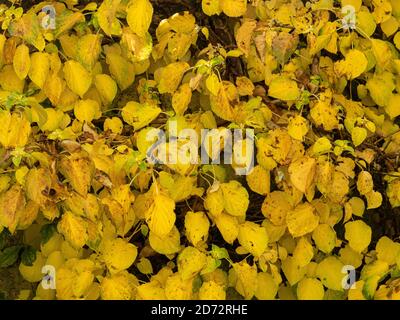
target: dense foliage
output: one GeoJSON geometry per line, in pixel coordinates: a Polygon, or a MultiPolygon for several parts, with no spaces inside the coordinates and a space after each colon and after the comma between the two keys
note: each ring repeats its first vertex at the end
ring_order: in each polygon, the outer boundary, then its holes
{"type": "MultiPolygon", "coordinates": [[[[327,0],[311,1],[289,0],[183,0],[25,1],[11,0],[0,3],[0,256],[0,292],[5,298],[44,299],[400,299],[400,246],[399,239],[400,173],[398,169],[400,134],[397,118],[400,114],[400,0],[327,0]],[[158,151],[171,155],[173,141],[183,150],[189,138],[170,133],[173,126],[199,133],[203,129],[217,129],[223,135],[229,130],[255,130],[255,153],[245,153],[245,162],[220,163],[184,162],[179,156],[176,162],[154,163],[146,156],[158,138],[147,139],[153,127],[168,132],[158,151]],[[236,170],[251,163],[253,156],[256,163],[248,175],[238,175],[236,170]]],[[[216,152],[206,147],[206,153],[214,160],[228,148],[224,141],[216,152]]],[[[235,146],[243,150],[251,142],[244,137],[235,146]]]]}

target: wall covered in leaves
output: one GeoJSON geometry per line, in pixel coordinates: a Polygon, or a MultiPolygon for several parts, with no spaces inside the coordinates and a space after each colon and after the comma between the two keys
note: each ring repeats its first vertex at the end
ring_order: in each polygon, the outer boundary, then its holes
{"type": "Polygon", "coordinates": [[[400,136],[400,1],[396,0],[250,0],[180,0],[28,1],[6,1],[0,3],[0,250],[0,297],[11,299],[400,299],[400,175],[399,168],[400,136]],[[149,150],[163,156],[168,161],[151,161],[149,150]],[[181,132],[196,133],[198,145],[181,132]],[[189,151],[196,151],[190,162],[182,160],[189,151]],[[203,142],[217,136],[218,147],[203,142]],[[200,160],[200,148],[209,157],[209,162],[200,160]],[[228,143],[231,132],[244,134],[228,143]],[[245,131],[253,134],[252,140],[245,137],[245,131]],[[235,156],[226,160],[229,149],[235,156]],[[247,174],[237,174],[244,167],[247,174]],[[215,136],[203,136],[205,131],[215,136]]]}

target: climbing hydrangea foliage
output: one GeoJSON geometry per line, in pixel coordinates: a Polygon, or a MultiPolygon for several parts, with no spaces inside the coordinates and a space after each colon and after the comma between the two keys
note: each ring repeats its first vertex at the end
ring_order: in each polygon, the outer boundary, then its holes
{"type": "Polygon", "coordinates": [[[400,1],[396,0],[190,0],[14,1],[0,3],[0,235],[0,294],[10,299],[300,299],[400,299],[400,153],[400,1]],[[8,287],[4,278],[10,273],[15,275],[8,287]]]}

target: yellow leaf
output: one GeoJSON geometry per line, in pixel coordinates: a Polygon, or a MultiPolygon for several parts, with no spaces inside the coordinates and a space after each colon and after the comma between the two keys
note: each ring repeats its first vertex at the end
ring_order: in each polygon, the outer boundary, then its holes
{"type": "Polygon", "coordinates": [[[20,44],[17,48],[14,55],[13,62],[14,70],[17,75],[21,80],[26,78],[28,74],[31,64],[31,62],[29,54],[29,48],[24,44],[20,44]]]}
{"type": "Polygon", "coordinates": [[[63,69],[64,75],[67,85],[71,90],[82,98],[87,91],[90,87],[92,83],[92,78],[89,72],[78,62],[72,60],[68,60],[70,61],[65,62],[63,69]]]}
{"type": "Polygon", "coordinates": [[[228,16],[231,17],[237,17],[241,16],[245,14],[247,9],[247,0],[220,0],[220,7],[223,12],[224,13],[228,16]]]}
{"type": "Polygon", "coordinates": [[[345,239],[349,241],[349,246],[357,252],[362,252],[367,248],[371,241],[371,237],[372,233],[371,228],[367,224],[360,220],[349,222],[345,223],[345,239]]]}
{"type": "Polygon", "coordinates": [[[356,216],[362,217],[364,213],[365,209],[365,205],[363,200],[360,198],[356,197],[352,197],[348,202],[350,205],[352,210],[352,214],[356,216]]]}
{"type": "Polygon", "coordinates": [[[173,31],[177,32],[178,33],[188,33],[192,32],[195,28],[195,24],[196,22],[195,18],[192,14],[187,11],[180,13],[176,13],[169,18],[168,21],[173,31]]]}
{"type": "Polygon", "coordinates": [[[292,200],[290,196],[286,193],[281,191],[273,191],[267,195],[263,202],[261,210],[263,215],[270,220],[273,224],[277,226],[285,224],[286,220],[286,213],[292,209],[292,200]]]}
{"type": "Polygon", "coordinates": [[[344,60],[340,61],[335,64],[335,68],[340,74],[345,75],[348,80],[354,79],[361,75],[366,69],[368,64],[368,61],[363,52],[356,49],[351,49],[346,55],[344,60]]]}
{"type": "Polygon", "coordinates": [[[267,248],[268,242],[268,236],[267,232],[265,228],[260,226],[253,222],[247,221],[245,223],[240,225],[239,228],[238,240],[241,245],[249,252],[254,256],[257,257],[261,256],[267,248]]]}
{"type": "Polygon", "coordinates": [[[177,33],[172,36],[168,43],[168,55],[172,61],[181,59],[185,56],[189,49],[193,41],[193,33],[191,34],[181,33],[177,33]]]}
{"type": "Polygon", "coordinates": [[[282,237],[286,230],[286,225],[276,226],[273,224],[267,219],[265,219],[262,224],[263,227],[266,228],[268,236],[269,236],[269,242],[272,243],[277,241],[282,237]]]}
{"type": "Polygon", "coordinates": [[[238,236],[239,232],[239,224],[237,220],[237,218],[225,213],[220,214],[214,218],[215,223],[223,238],[227,243],[231,244],[235,241],[238,236]]]}
{"type": "Polygon", "coordinates": [[[30,266],[26,265],[21,262],[19,266],[19,270],[22,276],[26,281],[33,282],[38,282],[42,280],[44,275],[42,272],[42,268],[45,264],[45,259],[40,252],[36,252],[36,258],[32,265],[30,266]]]}
{"type": "Polygon", "coordinates": [[[308,265],[311,261],[314,255],[313,247],[310,242],[304,237],[302,237],[298,239],[298,240],[292,256],[293,258],[293,262],[300,267],[304,267],[308,265]]]}
{"type": "Polygon", "coordinates": [[[134,65],[127,60],[119,54],[111,52],[106,55],[106,62],[109,67],[110,73],[117,83],[120,90],[124,90],[131,86],[135,79],[135,74],[134,65]]]}
{"type": "Polygon", "coordinates": [[[24,89],[25,84],[25,80],[23,79],[21,80],[17,75],[14,70],[13,66],[9,65],[5,65],[0,72],[0,84],[3,90],[12,92],[14,91],[20,93],[22,93],[24,89]]]}
{"type": "Polygon", "coordinates": [[[127,21],[129,26],[133,32],[142,37],[144,37],[150,26],[152,19],[153,12],[153,8],[149,0],[134,0],[130,1],[127,7],[127,21]]]}
{"type": "MultiPolygon", "coordinates": [[[[44,38],[42,34],[42,29],[39,23],[40,20],[34,11],[29,11],[21,16],[20,14],[18,19],[15,17],[19,15],[14,14],[14,18],[9,27],[9,32],[12,36],[21,37],[25,41],[30,44],[36,47],[37,50],[42,51],[44,50],[46,44],[44,38]]],[[[18,10],[17,8],[13,10],[18,10]]]]}
{"type": "Polygon", "coordinates": [[[225,290],[223,286],[213,281],[205,281],[207,282],[203,282],[203,283],[199,290],[199,300],[225,300],[226,298],[226,294],[225,290]]]}
{"type": "Polygon", "coordinates": [[[290,176],[290,180],[295,187],[299,190],[304,193],[309,189],[313,182],[316,170],[316,159],[306,156],[298,159],[290,164],[288,171],[290,176]]]}
{"type": "Polygon", "coordinates": [[[372,78],[368,79],[366,86],[374,102],[379,106],[384,107],[388,105],[389,101],[392,96],[392,92],[395,87],[393,83],[392,77],[392,73],[386,73],[382,74],[374,75],[372,78]]]}
{"type": "Polygon", "coordinates": [[[139,300],[166,300],[165,290],[164,289],[159,282],[154,280],[143,284],[137,287],[136,299],[139,300]]]}
{"type": "Polygon", "coordinates": [[[205,208],[209,211],[211,215],[215,217],[219,215],[223,212],[224,208],[224,200],[223,195],[221,189],[219,189],[213,192],[207,192],[207,194],[204,203],[205,208]]]}
{"type": "Polygon", "coordinates": [[[366,207],[369,209],[374,209],[379,207],[383,204],[382,203],[383,198],[381,193],[377,191],[370,191],[369,193],[365,194],[365,198],[366,196],[368,206],[366,207]]]}
{"type": "Polygon", "coordinates": [[[80,297],[84,295],[87,291],[93,282],[94,278],[94,277],[93,273],[89,271],[83,271],[77,275],[73,284],[73,293],[76,297],[80,297]]]}
{"type": "Polygon", "coordinates": [[[88,99],[86,100],[79,100],[75,105],[74,110],[74,114],[77,119],[82,122],[86,122],[85,121],[90,123],[92,120],[97,119],[101,117],[101,113],[99,104],[96,101],[88,99]]]}
{"type": "Polygon", "coordinates": [[[330,225],[326,224],[321,224],[317,226],[317,228],[313,231],[312,236],[313,241],[314,240],[315,244],[319,250],[327,254],[329,254],[334,248],[336,244],[336,233],[335,231],[330,225]]]}
{"type": "MultiPolygon", "coordinates": [[[[57,75],[55,74],[50,74],[47,78],[43,88],[43,90],[46,95],[49,99],[53,105],[58,105],[62,93],[63,93],[66,84],[64,80],[57,75]]],[[[52,131],[54,130],[49,130],[52,131]]]]}
{"type": "Polygon", "coordinates": [[[205,266],[206,262],[206,255],[196,248],[189,246],[184,248],[182,252],[178,256],[177,261],[178,271],[183,280],[186,280],[192,278],[201,271],[201,269],[205,266]]]}
{"type": "Polygon", "coordinates": [[[73,188],[82,196],[86,196],[90,187],[92,179],[94,175],[95,167],[93,161],[86,155],[82,153],[75,153],[67,157],[63,157],[60,162],[59,166],[59,170],[67,179],[73,188]]]}
{"type": "Polygon", "coordinates": [[[208,90],[215,96],[217,96],[220,89],[222,85],[217,75],[213,72],[207,77],[207,78],[205,83],[208,90]]]}
{"type": "Polygon", "coordinates": [[[208,234],[210,223],[207,217],[204,212],[194,212],[188,211],[185,216],[185,231],[187,239],[195,246],[196,246],[207,241],[208,234]]]}
{"type": "Polygon", "coordinates": [[[88,34],[79,38],[77,45],[76,52],[76,60],[89,71],[93,68],[99,57],[101,49],[101,42],[102,36],[98,34],[88,34]]]}
{"type": "Polygon", "coordinates": [[[357,29],[356,29],[360,34],[360,35],[364,37],[368,37],[372,36],[376,29],[376,24],[373,15],[367,10],[363,11],[360,11],[356,13],[356,23],[357,29]]]}
{"type": "Polygon", "coordinates": [[[345,275],[342,272],[343,265],[344,266],[340,260],[333,256],[328,256],[318,264],[316,271],[317,276],[325,287],[332,290],[343,291],[342,281],[345,275]]]}
{"type": "Polygon", "coordinates": [[[304,136],[306,135],[309,129],[308,126],[307,120],[301,116],[296,116],[294,117],[289,119],[288,130],[289,135],[294,139],[302,141],[304,136]]]}
{"type": "Polygon", "coordinates": [[[36,52],[31,55],[31,65],[29,71],[29,77],[35,85],[36,84],[39,88],[43,88],[44,84],[49,73],[50,64],[49,63],[49,54],[40,52],[36,52]]]}
{"type": "Polygon", "coordinates": [[[341,4],[343,8],[344,7],[348,5],[352,6],[357,13],[360,9],[362,4],[362,0],[341,0],[341,4]]]}
{"type": "Polygon", "coordinates": [[[396,264],[396,260],[400,252],[400,244],[396,242],[392,241],[392,240],[385,236],[381,237],[376,245],[376,250],[378,259],[386,262],[390,265],[396,264]]]}
{"type": "Polygon", "coordinates": [[[391,63],[392,59],[392,52],[388,43],[385,41],[378,39],[371,39],[371,42],[374,55],[376,59],[377,68],[378,67],[379,67],[383,69],[386,69],[389,64],[391,63]]]}
{"type": "Polygon", "coordinates": [[[339,254],[340,261],[345,265],[350,265],[355,267],[353,268],[358,268],[362,263],[363,259],[363,255],[362,254],[355,251],[348,245],[347,244],[344,248],[340,249],[339,254]]]}
{"type": "Polygon", "coordinates": [[[248,57],[252,38],[253,32],[257,25],[256,20],[245,19],[243,23],[241,25],[237,30],[236,32],[235,39],[239,49],[243,51],[245,56],[248,57]]]}
{"type": "Polygon", "coordinates": [[[155,119],[157,118],[161,111],[161,109],[155,105],[150,104],[146,103],[142,104],[138,103],[139,102],[129,101],[123,109],[121,113],[124,121],[133,126],[135,131],[140,129],[146,126],[155,119]]]}
{"type": "Polygon", "coordinates": [[[399,23],[395,17],[391,16],[389,19],[381,23],[381,28],[384,33],[385,33],[386,37],[389,37],[393,35],[397,31],[399,27],[399,23]]]}
{"type": "Polygon", "coordinates": [[[111,104],[115,97],[117,93],[117,85],[116,83],[109,75],[105,74],[97,74],[94,78],[94,83],[96,87],[96,88],[100,94],[103,102],[107,104],[111,104]]]}
{"type": "Polygon", "coordinates": [[[245,216],[249,203],[249,196],[247,190],[236,180],[229,181],[231,182],[221,184],[220,187],[222,191],[224,202],[224,207],[226,212],[234,216],[245,216]]]}
{"type": "Polygon", "coordinates": [[[294,209],[288,212],[286,216],[286,221],[288,228],[289,232],[291,233],[293,237],[297,237],[302,236],[313,231],[318,225],[319,220],[319,216],[315,213],[315,209],[310,203],[304,203],[299,205],[294,209]]]}
{"type": "Polygon", "coordinates": [[[7,39],[6,38],[4,34],[1,34],[0,37],[0,68],[2,68],[4,63],[4,56],[3,56],[5,44],[7,39]]]}
{"type": "Polygon", "coordinates": [[[177,228],[174,226],[170,232],[165,236],[158,236],[155,232],[150,231],[149,236],[149,242],[152,249],[160,254],[169,255],[176,253],[181,249],[180,244],[180,234],[177,228]]]}
{"type": "Polygon", "coordinates": [[[297,296],[299,300],[323,300],[325,292],[322,284],[318,279],[310,278],[304,278],[298,283],[297,290],[297,296]]]}
{"type": "Polygon", "coordinates": [[[318,138],[313,145],[312,148],[313,153],[316,154],[326,153],[330,151],[332,147],[330,140],[326,137],[320,137],[322,138],[318,138]]]}
{"type": "Polygon", "coordinates": [[[373,190],[373,182],[372,175],[367,171],[361,171],[358,176],[357,181],[357,189],[360,193],[361,195],[365,195],[369,193],[373,190]]]}
{"type": "Polygon", "coordinates": [[[187,109],[191,100],[192,96],[192,92],[188,83],[183,83],[173,95],[172,98],[172,106],[175,111],[177,115],[183,115],[184,113],[187,109]]]}
{"type": "Polygon", "coordinates": [[[84,246],[88,240],[87,227],[87,222],[82,218],[75,215],[71,212],[65,212],[62,217],[57,226],[58,232],[60,232],[71,245],[76,248],[80,248],[84,246]]]}
{"type": "Polygon", "coordinates": [[[274,78],[270,84],[268,92],[268,95],[275,98],[286,101],[294,100],[298,99],[300,95],[300,91],[295,81],[283,76],[279,76],[275,78],[274,78]]]}
{"type": "Polygon", "coordinates": [[[115,274],[130,267],[136,259],[138,251],[136,246],[130,243],[125,240],[120,238],[109,240],[105,240],[103,249],[102,250],[103,258],[106,265],[111,274],[115,274]]]}
{"type": "Polygon", "coordinates": [[[397,32],[393,40],[394,44],[395,44],[396,48],[400,50],[400,32],[397,32]]]}
{"type": "Polygon", "coordinates": [[[165,294],[168,300],[189,300],[192,298],[193,290],[193,279],[189,278],[190,279],[183,279],[179,273],[175,273],[167,278],[165,285],[165,294]]]}
{"type": "Polygon", "coordinates": [[[251,172],[247,175],[246,176],[246,180],[251,190],[259,194],[264,195],[268,194],[270,191],[270,172],[265,169],[261,166],[260,165],[256,165],[251,172]]]}
{"type": "Polygon", "coordinates": [[[175,202],[170,198],[166,195],[161,193],[156,193],[153,198],[153,202],[149,209],[145,213],[146,221],[151,231],[157,235],[162,237],[167,235],[172,229],[174,225],[176,217],[174,210],[175,208],[175,202]]]}
{"type": "Polygon", "coordinates": [[[143,38],[139,36],[133,32],[128,28],[124,28],[122,38],[120,43],[123,50],[131,62],[134,62],[135,73],[140,74],[146,71],[150,65],[149,58],[151,54],[153,47],[152,36],[147,32],[143,38]]]}
{"type": "Polygon", "coordinates": [[[165,93],[169,93],[173,94],[175,92],[179,85],[185,72],[190,68],[189,64],[185,62],[174,62],[159,70],[159,76],[155,76],[158,84],[158,89],[161,94],[165,93]]]}
{"type": "Polygon", "coordinates": [[[202,10],[206,15],[210,16],[216,14],[220,14],[221,10],[220,5],[220,0],[202,0],[202,10]]]}
{"type": "Polygon", "coordinates": [[[97,17],[99,25],[108,36],[115,35],[120,35],[122,32],[121,25],[116,16],[118,8],[120,4],[121,0],[104,0],[101,4],[97,11],[97,17]]]}
{"type": "Polygon", "coordinates": [[[101,282],[101,298],[104,300],[132,300],[135,298],[136,288],[139,284],[139,283],[135,276],[125,271],[123,271],[117,274],[103,278],[101,282]]]}
{"type": "Polygon", "coordinates": [[[244,96],[252,96],[254,91],[255,87],[253,83],[249,78],[243,76],[241,77],[237,77],[235,82],[238,90],[239,95],[244,96]]]}
{"type": "Polygon", "coordinates": [[[123,124],[121,120],[117,117],[113,117],[111,118],[107,118],[104,122],[104,131],[110,130],[112,132],[116,134],[121,134],[123,128],[123,124]]]}
{"type": "Polygon", "coordinates": [[[317,126],[323,126],[324,130],[328,131],[332,131],[332,130],[337,128],[339,124],[339,122],[337,118],[337,113],[338,111],[336,107],[332,107],[330,104],[325,101],[318,101],[312,108],[310,112],[311,117],[314,121],[317,126]]]}
{"type": "Polygon", "coordinates": [[[213,90],[218,88],[218,92],[217,95],[211,95],[210,98],[211,110],[218,116],[225,120],[232,121],[234,120],[234,110],[232,104],[231,106],[231,102],[237,98],[237,91],[235,86],[231,82],[227,81],[223,81],[221,85],[217,85],[213,90]]]}
{"type": "Polygon", "coordinates": [[[28,172],[29,172],[29,168],[26,166],[21,166],[23,167],[19,167],[15,172],[15,178],[20,185],[24,186],[25,184],[25,178],[28,172]]]}
{"type": "Polygon", "coordinates": [[[259,272],[257,275],[257,288],[255,292],[255,295],[258,300],[272,300],[274,299],[276,295],[278,290],[278,286],[271,274],[264,272],[259,272]]]}
{"type": "Polygon", "coordinates": [[[257,268],[255,264],[251,266],[244,260],[239,263],[233,263],[233,269],[235,273],[237,280],[235,286],[236,291],[243,296],[246,300],[250,300],[254,295],[256,291],[257,287],[257,268]]]}
{"type": "Polygon", "coordinates": [[[43,168],[33,168],[27,173],[25,181],[25,187],[27,198],[34,201],[40,205],[44,205],[48,201],[48,197],[46,196],[46,192],[51,189],[52,183],[50,173],[49,171],[43,168]]]}
{"type": "Polygon", "coordinates": [[[22,147],[26,145],[28,141],[31,131],[30,123],[26,120],[24,116],[19,113],[15,112],[11,114],[9,111],[1,110],[0,113],[0,124],[1,122],[0,131],[0,143],[3,147],[7,148],[14,147],[22,147]]]}
{"type": "Polygon", "coordinates": [[[400,94],[392,94],[389,99],[388,102],[389,103],[385,106],[385,110],[386,112],[390,117],[392,119],[400,115],[400,108],[398,107],[400,103],[400,94]]]}
{"type": "Polygon", "coordinates": [[[306,267],[302,267],[298,265],[294,258],[289,256],[289,257],[282,261],[282,270],[290,285],[292,286],[299,282],[303,278],[307,271],[306,267]]]}
{"type": "Polygon", "coordinates": [[[364,128],[358,127],[354,127],[352,131],[351,130],[352,140],[355,147],[356,147],[362,144],[367,137],[367,130],[364,128]]]}
{"type": "Polygon", "coordinates": [[[8,190],[0,195],[0,208],[1,212],[0,219],[0,225],[4,227],[8,228],[11,233],[15,233],[14,232],[17,226],[20,218],[23,213],[25,204],[25,199],[23,190],[21,186],[15,184],[8,190]]]}
{"type": "Polygon", "coordinates": [[[152,274],[153,272],[153,268],[150,260],[146,258],[140,258],[139,262],[136,265],[136,266],[141,273],[146,274],[152,274]]]}
{"type": "Polygon", "coordinates": [[[390,1],[383,0],[385,1],[378,0],[380,1],[374,1],[375,9],[374,7],[373,15],[377,23],[381,23],[384,22],[390,18],[392,11],[392,6],[390,2],[390,1]]]}

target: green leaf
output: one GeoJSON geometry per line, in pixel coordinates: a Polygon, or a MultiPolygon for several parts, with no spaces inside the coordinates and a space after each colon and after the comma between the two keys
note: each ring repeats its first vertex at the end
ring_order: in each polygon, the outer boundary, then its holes
{"type": "Polygon", "coordinates": [[[142,224],[140,230],[143,236],[146,237],[148,235],[149,229],[146,225],[142,224]]]}
{"type": "Polygon", "coordinates": [[[2,250],[5,246],[7,242],[7,240],[11,235],[11,234],[8,229],[4,228],[2,232],[0,234],[0,250],[2,250]]]}
{"type": "Polygon", "coordinates": [[[194,278],[193,283],[193,290],[192,288],[193,293],[198,292],[201,287],[203,282],[200,276],[198,275],[194,278]]]}
{"type": "Polygon", "coordinates": [[[209,273],[215,271],[221,264],[221,260],[217,259],[214,259],[210,257],[208,257],[206,266],[202,269],[201,274],[201,275],[209,273]]]}
{"type": "Polygon", "coordinates": [[[213,244],[212,247],[211,254],[213,258],[218,259],[229,259],[229,255],[227,250],[225,248],[221,248],[213,244]]]}
{"type": "Polygon", "coordinates": [[[44,245],[52,236],[56,230],[57,229],[56,225],[52,224],[47,224],[43,226],[40,231],[42,239],[41,241],[44,245]]]}
{"type": "Polygon", "coordinates": [[[32,266],[34,262],[36,259],[36,249],[30,246],[26,246],[21,255],[21,259],[23,264],[27,266],[32,266]]]}
{"type": "Polygon", "coordinates": [[[12,246],[5,249],[0,253],[0,268],[5,268],[10,266],[14,264],[17,260],[19,256],[19,252],[24,247],[20,245],[15,245],[17,246],[12,246]]]}

